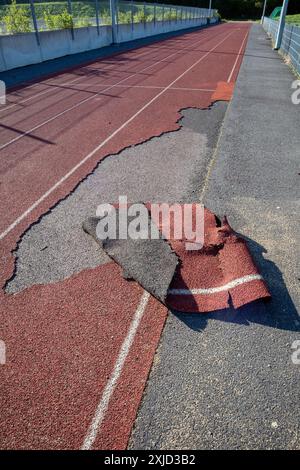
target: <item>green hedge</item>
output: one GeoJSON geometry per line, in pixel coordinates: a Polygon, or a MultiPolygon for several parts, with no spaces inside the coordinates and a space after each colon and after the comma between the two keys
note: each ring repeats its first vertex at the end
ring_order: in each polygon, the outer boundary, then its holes
{"type": "MultiPolygon", "coordinates": [[[[62,13],[67,7],[67,2],[46,2],[44,3],[35,3],[35,10],[37,19],[43,19],[45,10],[52,15],[57,15],[62,13]]],[[[72,2],[72,11],[74,17],[91,17],[95,16],[95,3],[93,2],[89,3],[85,2],[72,2]]],[[[2,19],[7,13],[10,7],[9,5],[0,5],[0,19],[2,19]]],[[[27,2],[27,4],[18,4],[19,7],[27,10],[30,15],[30,6],[27,2]]],[[[100,11],[105,9],[104,5],[100,7],[100,11]]]]}

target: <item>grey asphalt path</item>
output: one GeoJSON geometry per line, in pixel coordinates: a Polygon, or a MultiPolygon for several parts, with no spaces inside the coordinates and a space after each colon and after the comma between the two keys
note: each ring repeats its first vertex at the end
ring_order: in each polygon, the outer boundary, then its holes
{"type": "MultiPolygon", "coordinates": [[[[133,449],[300,449],[299,417],[300,381],[300,365],[294,365],[291,359],[293,340],[300,340],[299,301],[299,275],[296,264],[299,244],[298,234],[299,196],[298,192],[300,145],[300,107],[291,103],[291,84],[295,78],[276,52],[271,49],[271,45],[260,25],[253,25],[232,102],[228,108],[219,143],[211,165],[211,173],[205,184],[204,203],[219,215],[226,213],[233,227],[248,238],[251,250],[266,279],[273,297],[269,304],[255,303],[238,311],[228,310],[205,315],[170,314],[163,333],[129,445],[133,449]]],[[[199,179],[200,192],[204,187],[199,179]]]]}

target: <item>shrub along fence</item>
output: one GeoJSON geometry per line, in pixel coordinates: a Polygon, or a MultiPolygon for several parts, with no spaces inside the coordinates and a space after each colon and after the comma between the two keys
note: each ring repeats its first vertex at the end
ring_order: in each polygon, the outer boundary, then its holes
{"type": "MultiPolygon", "coordinates": [[[[300,26],[295,25],[291,24],[285,24],[280,51],[290,62],[296,71],[300,74],[300,26]]],[[[279,21],[275,20],[265,17],[263,22],[263,26],[265,30],[268,34],[273,40],[275,42],[278,30],[279,25],[279,21]]]]}
{"type": "Polygon", "coordinates": [[[141,3],[130,0],[102,0],[82,1],[68,0],[62,1],[26,0],[22,3],[10,0],[9,4],[0,4],[0,71],[6,70],[47,60],[66,55],[98,48],[115,43],[128,41],[157,34],[219,22],[219,17],[216,10],[152,3],[141,3]]]}

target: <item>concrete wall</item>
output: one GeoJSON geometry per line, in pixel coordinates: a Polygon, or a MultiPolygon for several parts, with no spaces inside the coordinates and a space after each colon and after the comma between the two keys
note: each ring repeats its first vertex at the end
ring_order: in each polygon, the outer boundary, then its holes
{"type": "Polygon", "coordinates": [[[2,36],[0,40],[0,44],[1,54],[3,60],[0,71],[8,70],[13,68],[35,63],[41,62],[42,58],[40,49],[37,45],[36,38],[34,33],[28,33],[24,34],[20,34],[12,36],[2,36]]]}
{"type": "MultiPolygon", "coordinates": [[[[44,31],[39,34],[40,45],[38,45],[36,37],[34,33],[0,36],[0,72],[3,71],[52,59],[109,45],[112,43],[112,31],[111,26],[101,26],[99,36],[96,27],[87,27],[75,29],[73,38],[70,30],[44,31]]],[[[203,18],[202,19],[192,20],[139,23],[135,23],[133,29],[131,24],[119,24],[117,32],[118,42],[124,42],[157,34],[169,32],[207,24],[207,20],[203,18]]]]}
{"type": "Polygon", "coordinates": [[[124,24],[118,25],[118,33],[117,31],[118,42],[124,42],[145,37],[151,36],[156,34],[165,33],[178,30],[185,29],[189,27],[205,25],[207,24],[207,19],[197,19],[199,20],[183,21],[161,21],[142,23],[135,23],[133,29],[131,24],[124,24]]]}

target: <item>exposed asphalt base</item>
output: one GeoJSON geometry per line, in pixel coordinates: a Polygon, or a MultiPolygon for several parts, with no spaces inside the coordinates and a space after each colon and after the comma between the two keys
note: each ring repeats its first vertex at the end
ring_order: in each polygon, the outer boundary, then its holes
{"type": "Polygon", "coordinates": [[[97,60],[111,57],[112,55],[122,53],[152,44],[184,34],[209,27],[210,26],[200,26],[185,29],[134,40],[123,43],[107,46],[80,53],[65,56],[39,63],[17,68],[0,73],[0,80],[5,82],[7,89],[15,88],[25,83],[39,81],[43,78],[48,78],[49,76],[64,72],[80,66],[84,66],[97,60]]]}
{"type": "Polygon", "coordinates": [[[261,26],[253,24],[234,95],[226,116],[204,202],[214,212],[227,214],[233,227],[248,236],[251,249],[271,291],[272,300],[269,304],[254,303],[237,311],[227,310],[207,315],[181,314],[170,315],[167,322],[144,395],[129,447],[135,449],[300,449],[299,420],[299,365],[293,364],[291,358],[293,341],[299,339],[300,324],[295,305],[298,281],[296,270],[296,255],[298,248],[297,215],[299,211],[296,190],[299,179],[298,168],[300,141],[300,109],[291,102],[291,84],[295,77],[272,49],[261,26]]]}
{"type": "Polygon", "coordinates": [[[226,102],[217,102],[211,108],[203,110],[195,109],[182,110],[181,128],[177,131],[166,133],[159,137],[155,137],[144,143],[126,149],[101,161],[94,171],[82,181],[68,197],[61,201],[48,213],[26,231],[18,245],[16,252],[16,269],[12,279],[7,282],[6,289],[7,293],[15,293],[35,284],[46,284],[67,278],[87,268],[92,268],[109,261],[108,257],[90,237],[82,231],[82,222],[91,216],[95,216],[97,205],[104,203],[117,203],[120,195],[126,195],[129,202],[198,202],[200,190],[204,183],[208,165],[213,153],[227,106],[226,102]]]}
{"type": "MultiPolygon", "coordinates": [[[[95,217],[87,219],[83,224],[84,231],[92,236],[109,257],[122,267],[123,271],[123,277],[127,279],[136,281],[148,292],[165,305],[169,287],[175,273],[179,260],[175,253],[171,248],[167,240],[165,240],[156,228],[146,207],[143,206],[147,215],[148,234],[156,229],[158,239],[132,239],[131,237],[126,239],[120,239],[118,229],[115,238],[109,237],[100,240],[97,235],[97,225],[101,219],[95,217]]],[[[127,221],[127,231],[129,226],[137,216],[128,216],[127,221]]],[[[119,209],[116,209],[116,226],[119,227],[119,209]]],[[[107,219],[104,216],[105,224],[107,219]]]]}

